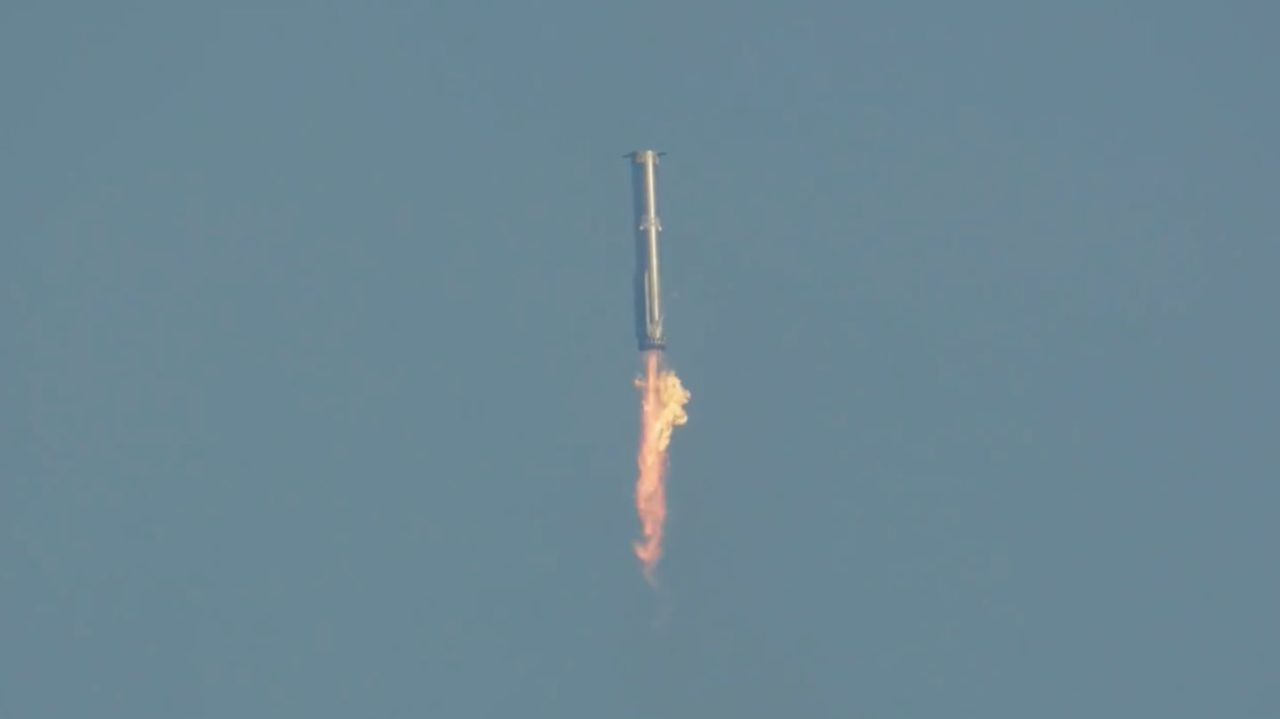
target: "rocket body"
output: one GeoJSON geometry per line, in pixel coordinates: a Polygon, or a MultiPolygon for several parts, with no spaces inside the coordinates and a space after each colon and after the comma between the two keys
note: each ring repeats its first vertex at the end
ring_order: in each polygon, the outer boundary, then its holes
{"type": "Polygon", "coordinates": [[[661,227],[657,212],[656,195],[656,170],[661,153],[651,150],[640,150],[627,155],[631,160],[636,251],[635,295],[636,333],[639,349],[643,351],[665,349],[665,340],[661,300],[659,260],[659,237],[661,227]]]}

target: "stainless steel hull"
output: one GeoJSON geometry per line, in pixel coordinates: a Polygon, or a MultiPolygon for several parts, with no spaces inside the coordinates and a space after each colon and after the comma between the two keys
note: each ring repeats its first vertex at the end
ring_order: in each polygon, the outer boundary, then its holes
{"type": "Polygon", "coordinates": [[[639,350],[663,350],[666,344],[663,328],[659,255],[659,237],[661,226],[657,213],[656,194],[656,169],[660,153],[650,150],[632,152],[627,157],[631,158],[636,251],[635,296],[636,333],[639,350]]]}

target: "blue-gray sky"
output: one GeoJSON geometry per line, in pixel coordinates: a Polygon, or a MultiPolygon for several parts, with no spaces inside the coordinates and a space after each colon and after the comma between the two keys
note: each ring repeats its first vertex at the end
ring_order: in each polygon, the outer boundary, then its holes
{"type": "Polygon", "coordinates": [[[0,717],[887,717],[1274,716],[1280,713],[1280,574],[1276,573],[1280,235],[1276,13],[1270,3],[598,3],[279,3],[251,11],[92,3],[8,3],[0,12],[0,322],[4,335],[0,406],[0,717]],[[673,447],[669,541],[659,596],[646,587],[630,553],[636,412],[628,150],[666,149],[660,184],[670,355],[695,397],[673,447]]]}

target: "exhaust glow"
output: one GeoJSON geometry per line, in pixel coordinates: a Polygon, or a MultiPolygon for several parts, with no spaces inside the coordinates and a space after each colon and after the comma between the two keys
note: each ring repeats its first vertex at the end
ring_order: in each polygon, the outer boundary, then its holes
{"type": "Polygon", "coordinates": [[[644,352],[645,374],[635,382],[642,395],[640,444],[637,457],[638,473],[635,496],[637,509],[642,528],[642,538],[634,543],[634,551],[641,564],[646,581],[656,586],[655,570],[663,552],[662,546],[664,525],[667,511],[665,485],[668,462],[667,449],[675,427],[685,424],[688,420],[684,407],[691,397],[674,372],[662,366],[660,351],[644,352]]]}

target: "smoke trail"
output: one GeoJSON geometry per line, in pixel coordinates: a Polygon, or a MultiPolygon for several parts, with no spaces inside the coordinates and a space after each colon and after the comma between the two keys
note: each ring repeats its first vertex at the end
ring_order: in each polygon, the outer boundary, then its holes
{"type": "Polygon", "coordinates": [[[642,564],[645,577],[651,585],[656,585],[655,569],[662,555],[663,528],[666,515],[665,479],[667,464],[667,450],[674,428],[687,422],[687,415],[683,407],[691,397],[674,372],[662,366],[660,351],[647,351],[645,355],[645,375],[635,382],[642,395],[640,444],[637,457],[638,475],[636,490],[636,504],[644,538],[634,543],[635,553],[642,564]]]}

